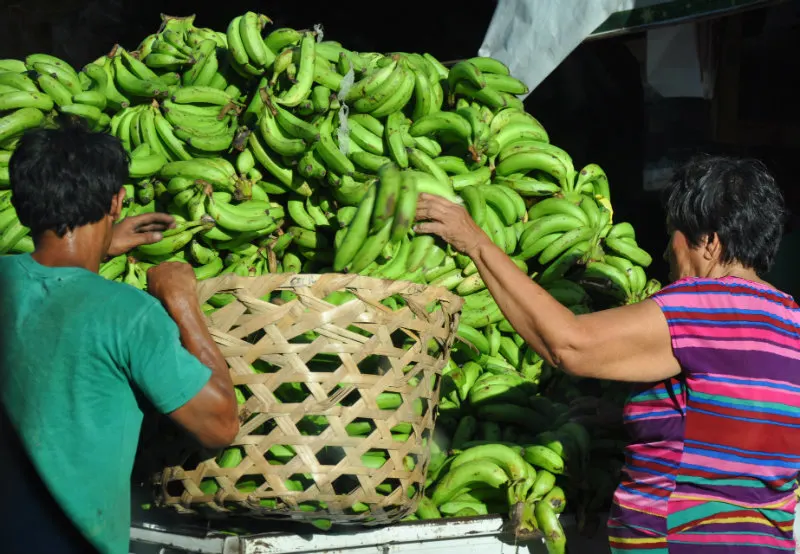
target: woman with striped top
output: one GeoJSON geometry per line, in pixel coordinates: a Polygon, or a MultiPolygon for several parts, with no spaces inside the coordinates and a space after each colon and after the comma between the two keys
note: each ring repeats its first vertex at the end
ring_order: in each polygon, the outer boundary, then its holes
{"type": "Polygon", "coordinates": [[[677,172],[665,197],[670,242],[667,251],[673,283],[642,303],[576,316],[530,279],[477,227],[464,209],[438,197],[421,195],[417,231],[436,234],[472,258],[503,313],[523,338],[546,360],[571,375],[637,383],[623,414],[632,438],[621,483],[615,494],[609,522],[610,545],[613,553],[636,552],[651,554],[746,554],[794,552],[793,526],[796,482],[800,468],[800,309],[793,299],[762,280],[777,253],[784,215],[783,198],[772,177],[759,162],[715,157],[696,159],[677,172]]]}

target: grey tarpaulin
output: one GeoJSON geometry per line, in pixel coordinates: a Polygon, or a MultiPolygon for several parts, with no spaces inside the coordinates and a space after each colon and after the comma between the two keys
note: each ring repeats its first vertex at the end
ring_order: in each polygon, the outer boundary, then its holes
{"type": "Polygon", "coordinates": [[[526,83],[531,91],[537,86],[582,42],[613,13],[628,10],[648,4],[657,4],[665,0],[499,0],[494,15],[478,55],[495,57],[509,66],[512,74],[526,83]]]}

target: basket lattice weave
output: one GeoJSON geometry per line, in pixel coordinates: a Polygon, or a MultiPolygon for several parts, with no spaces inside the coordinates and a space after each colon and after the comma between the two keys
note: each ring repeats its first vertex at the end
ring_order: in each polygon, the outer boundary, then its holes
{"type": "Polygon", "coordinates": [[[441,371],[448,358],[460,315],[462,300],[440,288],[352,275],[331,274],[319,275],[277,274],[253,278],[228,275],[197,284],[200,303],[219,293],[234,295],[235,300],[209,315],[209,329],[228,362],[234,384],[242,393],[239,408],[241,431],[232,446],[240,448],[243,460],[234,467],[220,467],[219,457],[166,468],[154,478],[160,490],[159,503],[193,513],[199,508],[263,518],[287,517],[299,520],[326,518],[335,523],[383,524],[394,522],[416,509],[429,460],[428,445],[434,426],[441,371]],[[364,455],[386,456],[380,468],[361,461],[364,455]],[[272,454],[290,447],[295,456],[274,460],[272,454]],[[380,410],[379,399],[388,395],[399,401],[380,410]],[[355,435],[349,430],[355,426],[370,430],[355,435]]]}

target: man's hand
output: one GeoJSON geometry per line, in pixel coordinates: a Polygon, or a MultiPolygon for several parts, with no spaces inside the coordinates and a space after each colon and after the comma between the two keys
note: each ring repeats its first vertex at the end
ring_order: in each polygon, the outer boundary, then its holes
{"type": "Polygon", "coordinates": [[[162,231],[175,226],[175,220],[171,215],[164,213],[148,213],[126,218],[115,224],[112,230],[112,237],[107,256],[113,257],[123,254],[139,246],[159,242],[162,238],[162,231]]]}
{"type": "Polygon", "coordinates": [[[187,300],[191,300],[188,304],[197,307],[196,292],[196,277],[191,265],[183,262],[165,262],[150,268],[147,272],[148,292],[166,305],[174,302],[182,303],[187,300]]]}
{"type": "Polygon", "coordinates": [[[419,233],[438,235],[457,250],[469,256],[473,255],[481,245],[487,241],[491,242],[488,237],[475,223],[465,208],[439,196],[422,193],[419,197],[416,216],[417,221],[423,221],[414,227],[415,231],[419,233]]]}

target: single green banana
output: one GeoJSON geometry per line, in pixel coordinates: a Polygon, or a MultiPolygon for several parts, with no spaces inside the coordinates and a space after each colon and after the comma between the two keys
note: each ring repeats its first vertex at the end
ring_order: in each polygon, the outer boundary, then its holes
{"type": "Polygon", "coordinates": [[[16,110],[0,119],[0,145],[1,145],[20,136],[27,130],[40,126],[44,120],[44,115],[42,111],[35,108],[25,107],[16,110]]]}
{"type": "Polygon", "coordinates": [[[214,226],[214,221],[209,218],[205,218],[195,222],[187,222],[183,224],[178,224],[175,228],[164,231],[162,239],[155,243],[137,247],[137,252],[149,256],[163,256],[174,253],[181,249],[188,244],[197,233],[208,230],[214,226]]]}
{"type": "Polygon", "coordinates": [[[300,62],[298,68],[296,81],[292,87],[283,95],[277,98],[275,102],[288,106],[295,106],[304,100],[310,93],[314,81],[315,71],[315,57],[316,39],[313,33],[305,33],[300,42],[300,62]]]}
{"type": "Polygon", "coordinates": [[[25,90],[34,93],[39,92],[37,85],[27,74],[10,71],[2,71],[0,74],[0,85],[10,86],[11,87],[20,90],[25,90]]]}
{"type": "Polygon", "coordinates": [[[34,93],[22,90],[15,90],[17,91],[0,94],[0,112],[2,112],[24,108],[35,108],[44,111],[48,111],[53,109],[54,103],[51,97],[45,94],[39,93],[34,93]]]}
{"type": "Polygon", "coordinates": [[[435,163],[447,173],[453,175],[461,175],[469,173],[470,170],[462,158],[455,156],[440,156],[434,158],[435,163]]]}
{"type": "Polygon", "coordinates": [[[60,107],[72,104],[73,102],[73,93],[56,79],[47,74],[39,74],[37,80],[39,87],[56,105],[60,107]]]}
{"type": "Polygon", "coordinates": [[[525,447],[523,456],[526,461],[534,466],[545,470],[555,475],[560,475],[564,473],[565,469],[564,460],[558,454],[546,447],[541,445],[529,445],[525,447]]]}
{"type": "Polygon", "coordinates": [[[389,241],[392,227],[392,220],[390,219],[382,227],[372,234],[368,236],[356,253],[349,267],[349,272],[354,273],[359,273],[365,269],[373,262],[377,259],[381,252],[389,241]]]}
{"type": "Polygon", "coordinates": [[[352,175],[355,170],[352,162],[341,151],[333,139],[332,134],[333,111],[323,120],[319,128],[319,141],[317,144],[317,152],[330,170],[339,175],[352,175]]]}
{"type": "Polygon", "coordinates": [[[467,60],[463,60],[455,64],[449,71],[447,77],[448,84],[450,89],[454,90],[459,81],[467,81],[479,89],[484,89],[487,85],[487,81],[480,69],[472,62],[467,60]]]}
{"type": "Polygon", "coordinates": [[[486,78],[487,74],[502,75],[509,75],[510,72],[507,66],[501,62],[493,58],[487,57],[474,57],[467,60],[479,69],[484,74],[484,78],[486,78]]]}
{"type": "Polygon", "coordinates": [[[405,123],[405,117],[400,111],[390,114],[387,119],[385,127],[384,138],[389,150],[392,159],[403,169],[408,167],[409,161],[407,151],[403,141],[402,128],[405,123]]]}
{"type": "Polygon", "coordinates": [[[412,137],[429,136],[436,133],[448,132],[459,138],[465,144],[470,144],[472,129],[468,121],[459,115],[453,112],[436,112],[415,121],[410,127],[409,132],[412,137]]]}
{"type": "Polygon", "coordinates": [[[239,24],[239,34],[248,57],[248,61],[253,63],[256,67],[267,67],[274,62],[275,55],[271,50],[267,48],[261,35],[264,21],[259,15],[251,11],[247,11],[241,18],[239,24]]]}
{"type": "Polygon", "coordinates": [[[369,230],[373,233],[384,227],[388,220],[394,216],[399,198],[401,186],[406,179],[401,171],[393,164],[387,164],[380,168],[378,175],[377,193],[369,230]]]}
{"type": "Polygon", "coordinates": [[[652,263],[652,257],[645,251],[636,245],[625,241],[621,238],[613,237],[607,236],[603,244],[610,250],[617,255],[628,259],[632,262],[646,268],[652,263]]]}
{"type": "Polygon", "coordinates": [[[369,186],[363,199],[359,205],[356,213],[352,221],[347,228],[347,232],[341,247],[337,248],[334,259],[333,266],[334,271],[340,272],[351,263],[366,240],[370,225],[374,205],[377,192],[377,186],[369,186]]]}
{"type": "Polygon", "coordinates": [[[446,172],[430,157],[419,149],[413,148],[407,148],[408,158],[411,165],[417,170],[428,173],[441,182],[448,185],[451,183],[450,179],[446,172]]]}
{"type": "Polygon", "coordinates": [[[566,536],[559,520],[555,512],[548,502],[540,502],[535,505],[534,512],[536,522],[538,527],[544,535],[545,543],[548,554],[566,554],[566,536]]]}
{"type": "Polygon", "coordinates": [[[446,476],[439,482],[431,498],[434,504],[438,506],[447,502],[460,493],[479,483],[483,486],[494,488],[499,488],[509,482],[507,474],[497,463],[488,459],[479,459],[470,464],[461,466],[448,472],[446,476]]]}

